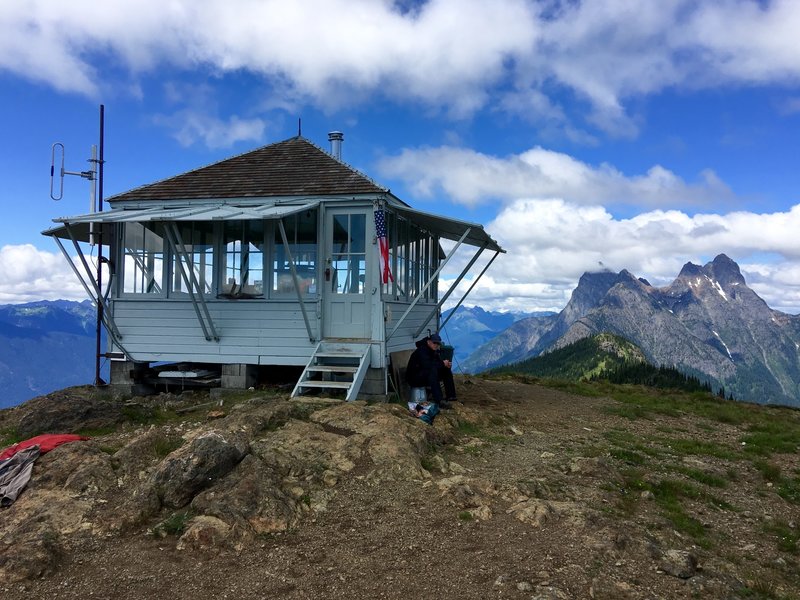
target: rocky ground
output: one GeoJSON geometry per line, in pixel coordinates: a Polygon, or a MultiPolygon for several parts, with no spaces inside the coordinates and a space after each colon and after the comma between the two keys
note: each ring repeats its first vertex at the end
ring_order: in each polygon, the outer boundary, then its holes
{"type": "Polygon", "coordinates": [[[0,512],[0,590],[2,598],[396,598],[726,598],[799,598],[800,590],[797,558],[800,462],[795,440],[766,453],[754,451],[754,420],[800,427],[797,411],[747,408],[734,411],[661,410],[656,413],[606,397],[584,397],[514,380],[494,381],[475,379],[458,381],[462,401],[428,427],[397,404],[346,403],[321,399],[289,401],[283,392],[264,390],[224,398],[222,407],[205,394],[165,395],[124,403],[78,387],[0,413],[0,431],[23,438],[47,430],[88,433],[92,440],[64,445],[38,459],[29,485],[14,505],[0,512]]]}

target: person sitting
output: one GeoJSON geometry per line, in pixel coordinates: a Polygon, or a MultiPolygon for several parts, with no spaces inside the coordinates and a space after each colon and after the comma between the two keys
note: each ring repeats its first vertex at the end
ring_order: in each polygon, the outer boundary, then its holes
{"type": "Polygon", "coordinates": [[[436,333],[416,342],[416,349],[409,359],[406,371],[406,379],[411,387],[427,387],[431,389],[433,403],[444,409],[451,408],[451,402],[457,400],[452,371],[452,362],[448,360],[442,360],[439,353],[441,345],[441,337],[436,333]],[[443,399],[440,381],[444,383],[446,398],[443,399]]]}

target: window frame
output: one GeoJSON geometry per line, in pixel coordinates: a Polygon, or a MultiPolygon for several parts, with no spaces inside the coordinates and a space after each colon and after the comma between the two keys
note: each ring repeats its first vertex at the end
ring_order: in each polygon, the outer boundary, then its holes
{"type": "Polygon", "coordinates": [[[271,220],[268,237],[271,242],[269,246],[269,298],[279,300],[296,299],[297,295],[291,275],[291,270],[286,259],[280,229],[279,221],[284,220],[284,226],[295,266],[298,271],[298,278],[301,285],[301,297],[306,298],[315,298],[320,292],[320,216],[321,211],[318,207],[311,209],[310,221],[313,225],[314,249],[313,267],[308,269],[298,268],[298,257],[301,253],[297,252],[297,247],[301,245],[297,240],[300,231],[300,227],[295,227],[293,231],[287,225],[285,219],[295,219],[296,223],[303,216],[301,212],[277,219],[271,220]],[[289,283],[285,290],[278,289],[276,277],[289,275],[289,283]],[[304,282],[309,277],[302,277],[301,271],[312,275],[312,282],[303,290],[304,282]],[[277,270],[277,262],[280,256],[287,265],[285,269],[277,270]],[[294,234],[294,240],[291,239],[290,232],[294,234]]]}
{"type": "Polygon", "coordinates": [[[163,230],[164,224],[157,222],[145,222],[131,221],[123,223],[118,233],[120,241],[118,252],[118,263],[121,267],[117,293],[119,298],[150,299],[164,299],[168,297],[166,283],[170,266],[170,256],[169,245],[163,230]],[[128,249],[127,240],[130,226],[136,226],[142,229],[142,256],[147,256],[145,239],[148,231],[161,239],[161,264],[159,281],[157,281],[154,273],[151,284],[161,288],[156,292],[135,291],[136,287],[135,282],[133,291],[126,290],[130,267],[134,268],[133,278],[138,281],[141,268],[135,264],[135,248],[128,249]],[[158,234],[158,229],[161,229],[161,235],[158,234]]]}

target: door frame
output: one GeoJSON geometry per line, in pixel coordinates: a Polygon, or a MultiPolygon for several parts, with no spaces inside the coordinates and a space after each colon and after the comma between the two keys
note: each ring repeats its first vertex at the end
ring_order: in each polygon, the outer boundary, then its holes
{"type": "Polygon", "coordinates": [[[371,241],[374,237],[374,219],[370,218],[374,213],[372,206],[352,206],[327,206],[324,211],[322,233],[321,256],[322,338],[371,339],[372,326],[371,321],[371,292],[374,287],[373,278],[374,262],[375,258],[371,241]],[[336,274],[332,262],[334,253],[333,242],[333,220],[336,215],[364,215],[364,279],[361,293],[354,294],[346,293],[333,293],[332,288],[336,274]],[[341,307],[343,315],[350,314],[354,307],[361,312],[362,325],[357,324],[336,322],[334,315],[338,303],[341,307]]]}

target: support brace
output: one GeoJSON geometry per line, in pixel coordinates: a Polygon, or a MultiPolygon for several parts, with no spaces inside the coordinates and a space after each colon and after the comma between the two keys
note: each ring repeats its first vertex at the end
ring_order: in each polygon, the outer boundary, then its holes
{"type": "Polygon", "coordinates": [[[305,306],[305,302],[300,289],[295,263],[293,259],[284,226],[283,219],[279,219],[278,224],[285,252],[289,262],[290,270],[298,300],[308,334],[309,340],[313,343],[316,339],[312,331],[310,323],[305,306]]]}
{"type": "Polygon", "coordinates": [[[187,287],[188,294],[195,310],[206,340],[219,341],[219,337],[214,327],[209,310],[192,267],[191,259],[187,253],[176,224],[174,222],[165,224],[166,239],[178,256],[177,263],[182,277],[187,287]],[[188,276],[184,265],[184,260],[188,268],[189,272],[188,276]],[[204,320],[208,319],[208,325],[204,320]],[[195,293],[199,289],[199,293],[195,293]]]}
{"type": "MultiPolygon", "coordinates": [[[[114,321],[109,308],[106,304],[102,293],[92,275],[92,271],[86,260],[83,252],[68,224],[66,230],[73,244],[87,276],[83,276],[74,263],[58,237],[54,236],[53,237],[67,262],[84,288],[89,297],[96,306],[100,303],[103,307],[103,324],[116,343],[123,338],[114,321]],[[91,284],[93,289],[90,289],[87,279],[91,284]]],[[[123,352],[127,354],[120,344],[123,352]]]]}
{"type": "Polygon", "coordinates": [[[417,338],[430,321],[437,313],[464,277],[467,274],[486,247],[486,245],[482,245],[454,282],[442,297],[434,308],[413,335],[414,338],[417,338]]]}
{"type": "Polygon", "coordinates": [[[486,271],[501,252],[497,251],[474,281],[470,287],[467,291],[452,310],[448,316],[443,323],[441,323],[439,328],[443,329],[446,324],[450,319],[463,302],[486,271]]]}
{"type": "Polygon", "coordinates": [[[455,246],[445,258],[420,291],[398,321],[395,326],[386,338],[386,342],[395,334],[397,330],[407,317],[422,297],[427,290],[437,279],[439,274],[443,269],[467,237],[471,231],[471,228],[467,228],[458,241],[455,246]]]}

